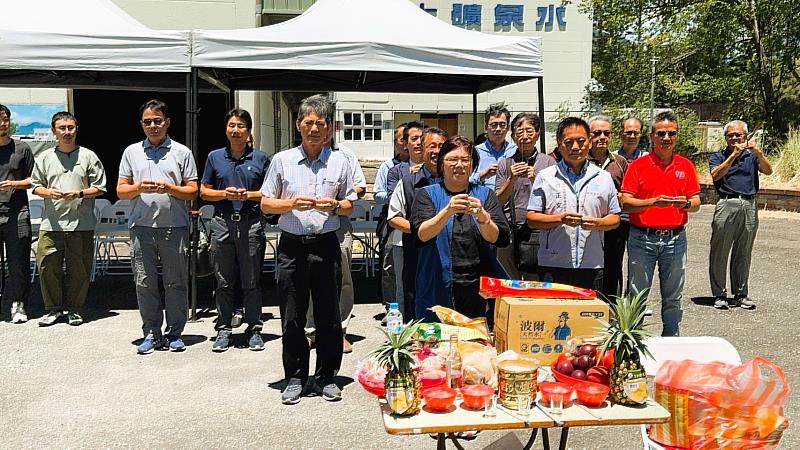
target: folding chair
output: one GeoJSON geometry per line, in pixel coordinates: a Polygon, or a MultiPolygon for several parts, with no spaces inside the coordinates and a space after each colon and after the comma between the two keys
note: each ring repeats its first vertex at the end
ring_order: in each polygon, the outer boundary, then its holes
{"type": "MultiPolygon", "coordinates": [[[[121,243],[127,244],[130,248],[130,236],[128,226],[129,205],[121,204],[107,205],[100,213],[95,228],[95,247],[91,280],[94,281],[97,273],[106,274],[110,274],[111,262],[112,256],[118,263],[121,259],[114,244],[121,243]]],[[[118,266],[122,267],[121,262],[118,266]]]]}
{"type": "MultiPolygon", "coordinates": [[[[733,345],[723,338],[708,336],[701,336],[697,337],[649,337],[645,342],[654,358],[650,358],[640,354],[643,366],[648,377],[654,376],[663,363],[670,360],[692,360],[702,363],[717,361],[732,364],[741,364],[740,355],[733,345]]],[[[641,425],[641,433],[644,450],[665,450],[662,446],[650,439],[645,425],[641,425]]]]}
{"type": "MultiPolygon", "coordinates": [[[[40,198],[31,198],[29,201],[29,216],[31,221],[37,223],[41,223],[44,207],[44,200],[40,198]]],[[[37,272],[37,261],[38,239],[38,234],[32,237],[31,254],[30,268],[31,270],[31,283],[34,283],[37,272]]]]}

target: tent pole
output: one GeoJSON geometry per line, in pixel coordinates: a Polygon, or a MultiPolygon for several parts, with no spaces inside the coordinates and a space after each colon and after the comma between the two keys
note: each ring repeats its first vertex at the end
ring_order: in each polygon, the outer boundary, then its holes
{"type": "MultiPolygon", "coordinates": [[[[199,129],[198,125],[197,102],[198,102],[197,89],[198,70],[194,67],[187,75],[186,98],[186,138],[187,144],[193,153],[196,162],[198,159],[198,145],[199,141],[198,136],[199,129]]],[[[197,260],[198,234],[197,228],[199,217],[197,210],[200,206],[197,197],[191,201],[190,240],[189,265],[190,285],[189,289],[191,310],[190,321],[197,321],[197,279],[196,272],[197,260]]]]}
{"type": "Polygon", "coordinates": [[[540,136],[540,153],[546,153],[545,142],[545,132],[546,128],[545,117],[544,90],[543,77],[541,76],[537,78],[538,94],[538,105],[541,131],[540,136]]]}
{"type": "Polygon", "coordinates": [[[477,109],[478,111],[477,102],[477,92],[473,92],[472,97],[472,107],[473,115],[472,119],[473,125],[473,141],[477,139],[478,135],[478,130],[477,109]]]}

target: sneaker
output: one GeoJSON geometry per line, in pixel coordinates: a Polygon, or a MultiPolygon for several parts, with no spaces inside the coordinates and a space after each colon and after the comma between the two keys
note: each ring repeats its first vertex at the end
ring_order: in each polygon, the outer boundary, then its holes
{"type": "Polygon", "coordinates": [[[223,352],[227,350],[230,346],[231,335],[231,331],[224,330],[220,330],[218,333],[214,343],[212,346],[212,352],[223,352]]]}
{"type": "Polygon", "coordinates": [[[137,354],[148,354],[153,352],[154,350],[162,348],[164,344],[163,338],[155,338],[153,334],[149,333],[144,339],[141,344],[137,348],[137,354]]]}
{"type": "Polygon", "coordinates": [[[169,334],[166,338],[168,344],[168,348],[170,352],[180,352],[185,350],[185,344],[179,336],[169,336],[169,334]]]}
{"type": "Polygon", "coordinates": [[[653,310],[650,308],[646,308],[644,315],[647,317],[652,317],[653,315],[653,310]]]}
{"type": "Polygon", "coordinates": [[[729,305],[726,297],[725,297],[720,296],[715,299],[714,303],[714,307],[719,310],[727,310],[729,309],[729,305]]]}
{"type": "Polygon", "coordinates": [[[339,401],[342,399],[342,395],[341,390],[336,384],[331,382],[327,384],[321,388],[321,394],[324,400],[332,402],[339,401]]]}
{"type": "Polygon", "coordinates": [[[240,309],[236,309],[238,310],[235,310],[231,320],[231,327],[233,328],[237,328],[241,326],[243,322],[243,311],[240,309]]]}
{"type": "Polygon", "coordinates": [[[309,349],[311,349],[315,348],[316,342],[315,338],[315,334],[311,333],[313,334],[307,334],[306,337],[308,343],[309,349]]]}
{"type": "Polygon", "coordinates": [[[343,338],[343,353],[348,354],[348,353],[352,353],[353,349],[352,348],[352,344],[345,338],[343,338]]]}
{"type": "Polygon", "coordinates": [[[76,312],[73,312],[68,315],[67,321],[70,326],[78,326],[82,324],[83,324],[83,320],[81,316],[76,312]]]}
{"type": "Polygon", "coordinates": [[[259,331],[250,332],[250,336],[248,342],[248,346],[251,351],[259,351],[264,349],[264,344],[263,340],[259,331]]]}
{"type": "Polygon", "coordinates": [[[281,396],[281,400],[283,404],[290,405],[296,404],[300,402],[302,392],[303,388],[302,381],[297,378],[292,378],[288,381],[287,385],[283,391],[281,396]]]}
{"type": "Polygon", "coordinates": [[[50,326],[56,323],[63,315],[61,311],[54,310],[50,312],[39,321],[38,324],[39,327],[45,327],[50,326]]]}
{"type": "Polygon", "coordinates": [[[11,309],[11,323],[22,323],[27,322],[28,318],[25,310],[23,302],[13,302],[11,309]]]}
{"type": "Polygon", "coordinates": [[[738,306],[744,309],[751,310],[756,308],[756,304],[748,297],[744,296],[746,297],[741,297],[737,299],[737,302],[738,306]]]}

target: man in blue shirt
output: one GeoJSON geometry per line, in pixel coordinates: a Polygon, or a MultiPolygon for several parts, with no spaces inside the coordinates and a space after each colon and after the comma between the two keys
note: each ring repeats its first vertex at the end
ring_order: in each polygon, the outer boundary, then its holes
{"type": "Polygon", "coordinates": [[[631,116],[624,121],[620,134],[620,139],[622,143],[621,148],[617,151],[617,155],[624,157],[629,162],[648,154],[649,152],[641,150],[639,147],[642,133],[642,123],[638,118],[631,116]]]}
{"type": "Polygon", "coordinates": [[[236,287],[238,284],[244,311],[244,322],[248,324],[246,333],[249,349],[255,351],[264,349],[264,343],[260,335],[262,302],[260,279],[262,263],[266,244],[262,216],[259,207],[261,196],[260,190],[269,165],[269,159],[265,153],[248,145],[253,120],[246,110],[235,108],[226,115],[226,126],[227,146],[210,152],[206,164],[200,188],[201,199],[214,203],[215,213],[209,224],[215,278],[217,283],[215,295],[219,315],[215,327],[218,334],[211,351],[222,352],[228,349],[231,342],[236,287]]]}
{"type": "Polygon", "coordinates": [[[476,172],[470,178],[470,182],[482,184],[494,191],[496,186],[496,176],[499,164],[503,159],[513,157],[517,150],[516,144],[506,141],[506,136],[508,132],[510,123],[510,113],[503,103],[490,105],[485,112],[485,127],[488,139],[475,147],[480,158],[476,172]]]}
{"type": "Polygon", "coordinates": [[[724,129],[726,148],[711,155],[709,164],[718,198],[712,222],[712,233],[709,262],[709,271],[712,293],[715,298],[714,308],[725,310],[729,308],[726,287],[726,269],[730,255],[730,268],[731,290],[734,295],[734,304],[746,309],[755,309],[755,304],[749,297],[748,286],[752,249],[758,226],[757,203],[756,196],[759,186],[759,172],[768,175],[772,173],[772,167],[756,143],[747,139],[748,128],[745,122],[736,120],[727,124],[724,129]]]}

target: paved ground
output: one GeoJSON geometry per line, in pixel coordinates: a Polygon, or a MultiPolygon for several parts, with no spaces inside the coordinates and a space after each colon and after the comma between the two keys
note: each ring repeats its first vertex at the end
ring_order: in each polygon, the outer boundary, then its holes
{"type": "MultiPolygon", "coordinates": [[[[187,351],[181,354],[158,352],[148,356],[136,356],[134,343],[140,338],[140,322],[129,276],[103,278],[92,286],[88,323],[76,328],[60,325],[40,330],[33,321],[23,325],[0,324],[0,448],[238,448],[311,449],[434,448],[434,441],[427,436],[397,437],[384,433],[375,400],[351,380],[357,363],[378,339],[377,320],[381,307],[372,302],[377,292],[372,280],[356,280],[358,303],[349,333],[354,342],[355,353],[345,356],[339,381],[345,385],[343,401],[332,405],[319,398],[305,398],[296,407],[279,404],[281,369],[278,313],[272,286],[264,293],[267,301],[265,330],[266,350],[257,353],[235,348],[221,355],[210,352],[214,316],[206,315],[186,328],[187,351]]],[[[760,354],[785,367],[793,389],[798,389],[800,360],[796,341],[800,327],[796,306],[800,283],[796,268],[800,246],[800,214],[763,213],[752,270],[751,291],[758,304],[757,311],[716,311],[701,297],[708,295],[707,258],[711,209],[705,207],[691,218],[689,229],[689,266],[685,293],[683,335],[719,335],[734,343],[745,360],[760,354]]],[[[569,448],[616,449],[641,448],[637,427],[577,429],[572,431],[569,448]]],[[[504,436],[502,432],[483,433],[466,447],[479,449],[504,436]]],[[[800,448],[800,435],[791,426],[783,438],[782,449],[800,448]]],[[[786,410],[789,420],[798,420],[798,401],[791,399],[786,410]]]]}

